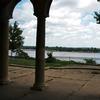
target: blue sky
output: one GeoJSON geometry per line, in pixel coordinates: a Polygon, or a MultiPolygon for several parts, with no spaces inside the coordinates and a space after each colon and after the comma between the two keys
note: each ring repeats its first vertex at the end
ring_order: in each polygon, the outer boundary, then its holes
{"type": "MultiPolygon", "coordinates": [[[[94,11],[99,11],[100,9],[100,3],[97,2],[97,0],[58,0],[53,0],[50,11],[50,16],[46,21],[46,46],[55,46],[74,47],[95,47],[100,48],[100,25],[98,25],[93,17],[94,13],[94,11]]],[[[22,0],[16,7],[14,10],[13,15],[13,19],[10,20],[10,23],[13,23],[15,20],[18,21],[19,25],[19,27],[23,30],[24,44],[25,45],[35,46],[36,44],[36,31],[37,19],[33,14],[34,12],[33,7],[30,1],[28,0],[22,0]]]]}

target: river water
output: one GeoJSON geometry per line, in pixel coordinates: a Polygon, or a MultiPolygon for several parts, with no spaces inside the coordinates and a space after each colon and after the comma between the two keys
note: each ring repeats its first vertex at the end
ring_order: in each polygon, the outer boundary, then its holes
{"type": "MultiPolygon", "coordinates": [[[[73,60],[77,62],[81,62],[85,63],[85,60],[83,59],[87,59],[90,58],[88,59],[93,58],[96,62],[98,64],[100,64],[100,53],[88,53],[84,52],[86,53],[80,52],[64,52],[58,51],[54,51],[52,52],[53,56],[54,57],[61,60],[67,60],[65,61],[73,60]]],[[[29,49],[24,49],[25,52],[29,54],[28,55],[31,57],[34,57],[35,59],[35,50],[29,49]]],[[[50,51],[46,51],[45,54],[45,58],[47,58],[47,53],[50,51]]]]}

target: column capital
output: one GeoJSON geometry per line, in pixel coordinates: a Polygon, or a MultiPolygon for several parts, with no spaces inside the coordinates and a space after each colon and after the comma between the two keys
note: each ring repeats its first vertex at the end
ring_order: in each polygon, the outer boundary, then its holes
{"type": "Polygon", "coordinates": [[[1,0],[0,5],[0,20],[10,20],[8,19],[12,18],[13,11],[18,2],[22,1],[20,0],[1,0]]]}
{"type": "Polygon", "coordinates": [[[53,0],[29,0],[32,2],[34,9],[34,15],[37,17],[46,17],[44,18],[49,17],[49,11],[51,4],[53,0]]]}

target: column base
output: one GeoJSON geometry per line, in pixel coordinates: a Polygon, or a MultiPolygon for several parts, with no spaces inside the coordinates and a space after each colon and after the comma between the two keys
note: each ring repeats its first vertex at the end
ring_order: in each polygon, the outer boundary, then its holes
{"type": "Polygon", "coordinates": [[[0,86],[7,85],[10,83],[14,82],[10,80],[5,80],[7,81],[0,81],[0,86]]]}
{"type": "Polygon", "coordinates": [[[43,84],[34,84],[32,88],[31,86],[31,90],[42,91],[46,89],[47,87],[47,85],[43,84]]]}

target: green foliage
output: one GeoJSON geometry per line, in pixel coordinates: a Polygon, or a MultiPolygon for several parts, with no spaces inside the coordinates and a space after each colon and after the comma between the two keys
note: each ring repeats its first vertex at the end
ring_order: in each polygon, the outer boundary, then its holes
{"type": "Polygon", "coordinates": [[[100,25],[100,13],[96,12],[94,12],[95,14],[94,18],[96,19],[98,25],[99,23],[100,25]]]}
{"type": "Polygon", "coordinates": [[[94,59],[90,58],[91,59],[84,59],[86,62],[86,64],[95,65],[96,65],[96,61],[94,59]]]}
{"type": "Polygon", "coordinates": [[[34,68],[35,64],[35,60],[33,59],[28,59],[15,57],[10,57],[9,60],[9,64],[21,65],[26,66],[31,66],[29,67],[33,66],[34,68]]]}
{"type": "Polygon", "coordinates": [[[49,66],[50,68],[59,67],[67,67],[68,65],[72,65],[81,64],[83,63],[78,63],[74,61],[63,61],[55,59],[57,60],[53,62],[46,62],[46,66],[49,66]]]}
{"type": "Polygon", "coordinates": [[[48,58],[52,58],[53,56],[52,57],[52,52],[48,53],[47,52],[48,58]]]}
{"type": "MultiPolygon", "coordinates": [[[[16,57],[9,57],[9,64],[22,65],[24,65],[19,67],[27,67],[27,65],[30,69],[32,65],[33,66],[32,69],[35,65],[35,59],[33,58],[28,58],[28,59],[16,57]]],[[[82,63],[78,63],[74,61],[63,61],[57,60],[54,62],[46,62],[45,68],[46,67],[54,68],[57,67],[67,67],[67,65],[81,64],[82,63]]]]}
{"type": "Polygon", "coordinates": [[[70,60],[72,61],[63,61],[59,60],[54,57],[53,58],[52,52],[48,52],[50,53],[47,53],[48,57],[46,60],[46,66],[53,67],[59,67],[73,64],[80,64],[82,63],[77,63],[77,62],[70,60]]]}
{"type": "Polygon", "coordinates": [[[46,60],[47,63],[52,63],[56,61],[56,58],[52,56],[52,52],[49,52],[47,53],[48,57],[46,60]]]}
{"type": "Polygon", "coordinates": [[[46,50],[57,51],[62,51],[75,52],[100,52],[100,48],[91,48],[93,47],[89,48],[83,47],[84,48],[79,48],[75,47],[77,48],[69,47],[46,47],[46,50]]]}
{"type": "Polygon", "coordinates": [[[16,20],[13,26],[11,24],[9,27],[9,50],[11,50],[11,52],[17,52],[17,49],[21,49],[23,45],[24,42],[23,41],[24,38],[21,36],[23,31],[18,27],[18,22],[17,24],[16,20]]]}
{"type": "MultiPolygon", "coordinates": [[[[90,47],[92,48],[84,47],[80,47],[82,48],[76,47],[77,48],[69,47],[57,47],[59,46],[53,47],[49,47],[47,46],[45,47],[47,51],[62,51],[75,52],[100,52],[100,48],[96,48],[90,47]]],[[[36,49],[36,47],[34,46],[23,46],[23,49],[36,49]]]]}
{"type": "Polygon", "coordinates": [[[18,50],[16,55],[18,56],[16,57],[22,58],[29,59],[29,57],[27,53],[22,50],[18,50]]]}

